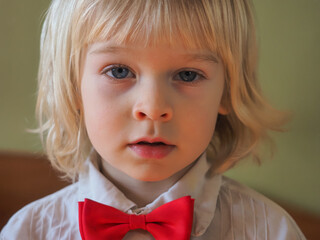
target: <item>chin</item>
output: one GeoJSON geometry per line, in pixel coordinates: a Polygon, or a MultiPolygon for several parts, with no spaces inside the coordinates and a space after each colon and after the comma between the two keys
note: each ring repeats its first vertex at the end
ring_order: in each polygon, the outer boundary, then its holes
{"type": "Polygon", "coordinates": [[[149,174],[141,174],[131,175],[132,178],[142,181],[147,182],[155,182],[164,180],[170,177],[171,176],[161,175],[156,175],[148,173],[149,174]]]}

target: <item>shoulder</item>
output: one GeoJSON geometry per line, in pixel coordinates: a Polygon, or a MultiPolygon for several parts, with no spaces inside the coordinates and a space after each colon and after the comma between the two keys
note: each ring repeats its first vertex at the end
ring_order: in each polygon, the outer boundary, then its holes
{"type": "Polygon", "coordinates": [[[78,234],[77,217],[77,197],[78,183],[75,183],[64,188],[54,193],[27,205],[12,216],[1,232],[1,239],[75,239],[74,236],[78,234]]]}
{"type": "Polygon", "coordinates": [[[261,194],[246,186],[238,182],[224,176],[222,178],[222,182],[217,204],[217,211],[225,217],[229,217],[231,226],[230,227],[235,234],[247,235],[246,239],[269,239],[286,240],[305,239],[299,228],[289,214],[285,210],[275,203],[261,194]]]}

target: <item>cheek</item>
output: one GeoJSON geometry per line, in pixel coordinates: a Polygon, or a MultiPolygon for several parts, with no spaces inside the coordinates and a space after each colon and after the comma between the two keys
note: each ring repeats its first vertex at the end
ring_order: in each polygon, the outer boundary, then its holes
{"type": "Polygon", "coordinates": [[[210,98],[206,98],[201,101],[199,101],[195,104],[187,108],[182,108],[182,114],[185,116],[180,119],[180,125],[184,129],[179,133],[182,134],[182,139],[185,139],[188,144],[193,148],[195,147],[204,150],[208,145],[213,135],[216,123],[218,112],[218,104],[208,104],[214,99],[210,98]],[[192,147],[193,144],[197,145],[192,147]]]}
{"type": "Polygon", "coordinates": [[[217,114],[216,112],[212,112],[204,111],[202,115],[197,118],[197,133],[199,141],[200,141],[207,144],[209,143],[214,133],[217,116],[217,114]]]}
{"type": "Polygon", "coordinates": [[[103,139],[108,140],[106,136],[112,136],[112,131],[116,131],[119,127],[118,124],[121,119],[117,119],[118,113],[118,108],[114,107],[118,105],[111,99],[107,97],[108,95],[100,90],[91,86],[83,85],[82,90],[82,97],[84,116],[85,124],[89,138],[94,145],[101,143],[103,139]]]}
{"type": "Polygon", "coordinates": [[[209,143],[214,133],[219,108],[220,104],[220,96],[216,95],[213,97],[209,95],[207,96],[209,97],[204,98],[202,102],[197,104],[193,118],[194,118],[194,125],[198,131],[194,131],[194,132],[197,136],[200,142],[200,140],[204,143],[209,143]]]}

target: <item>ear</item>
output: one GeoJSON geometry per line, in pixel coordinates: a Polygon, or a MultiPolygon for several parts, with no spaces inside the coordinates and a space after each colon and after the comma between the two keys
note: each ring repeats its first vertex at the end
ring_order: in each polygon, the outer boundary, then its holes
{"type": "Polygon", "coordinates": [[[229,112],[229,110],[221,104],[220,105],[218,111],[219,114],[223,115],[227,115],[229,112]]]}

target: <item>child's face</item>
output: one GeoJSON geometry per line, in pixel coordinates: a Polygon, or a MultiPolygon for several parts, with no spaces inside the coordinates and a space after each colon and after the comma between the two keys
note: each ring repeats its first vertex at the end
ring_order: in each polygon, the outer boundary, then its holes
{"type": "Polygon", "coordinates": [[[170,48],[163,46],[155,48],[144,48],[131,45],[118,45],[114,42],[109,41],[102,43],[96,43],[89,46],[86,53],[83,68],[81,91],[84,111],[85,123],[90,141],[103,160],[132,177],[145,181],[157,181],[165,179],[192,163],[205,151],[213,135],[218,112],[223,113],[220,103],[224,84],[224,67],[218,58],[206,51],[190,51],[183,48],[170,48]]]}

